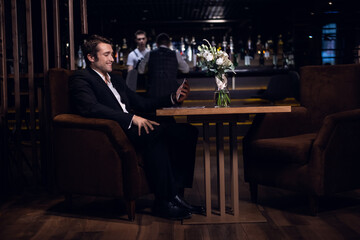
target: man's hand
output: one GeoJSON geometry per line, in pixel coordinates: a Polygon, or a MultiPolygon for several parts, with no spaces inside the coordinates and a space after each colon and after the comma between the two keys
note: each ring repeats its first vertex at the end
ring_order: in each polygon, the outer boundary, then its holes
{"type": "Polygon", "coordinates": [[[141,134],[141,129],[143,126],[147,134],[149,133],[149,128],[150,130],[154,130],[153,124],[154,125],[161,125],[158,123],[144,118],[134,115],[132,121],[133,124],[137,126],[138,126],[138,131],[139,137],[141,134]]]}
{"type": "Polygon", "coordinates": [[[176,101],[179,102],[179,103],[184,101],[187,97],[190,92],[190,85],[189,85],[187,80],[185,78],[184,81],[177,90],[176,93],[176,101]]]}
{"type": "Polygon", "coordinates": [[[127,70],[128,72],[134,69],[134,67],[132,65],[128,65],[128,69],[127,70]]]}

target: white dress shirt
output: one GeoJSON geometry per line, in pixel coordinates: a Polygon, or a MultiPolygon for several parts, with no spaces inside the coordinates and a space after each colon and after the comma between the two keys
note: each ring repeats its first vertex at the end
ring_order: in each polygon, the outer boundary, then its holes
{"type": "MultiPolygon", "coordinates": [[[[109,74],[107,72],[108,81],[105,77],[105,76],[100,73],[94,69],[93,69],[104,81],[107,85],[119,103],[122,109],[125,113],[129,113],[128,112],[126,109],[126,108],[125,104],[121,102],[121,97],[120,95],[114,87],[111,81],[111,78],[109,74]]],[[[128,128],[130,128],[132,125],[132,119],[131,121],[128,128]]]]}

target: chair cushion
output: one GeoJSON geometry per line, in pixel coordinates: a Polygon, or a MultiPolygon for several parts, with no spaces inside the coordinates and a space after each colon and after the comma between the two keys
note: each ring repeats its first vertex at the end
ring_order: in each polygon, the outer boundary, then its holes
{"type": "Polygon", "coordinates": [[[260,139],[256,140],[252,143],[251,151],[251,155],[259,162],[277,163],[289,163],[304,164],[308,162],[309,158],[310,151],[313,143],[317,133],[308,133],[310,134],[305,134],[287,137],[277,138],[260,139]]]}

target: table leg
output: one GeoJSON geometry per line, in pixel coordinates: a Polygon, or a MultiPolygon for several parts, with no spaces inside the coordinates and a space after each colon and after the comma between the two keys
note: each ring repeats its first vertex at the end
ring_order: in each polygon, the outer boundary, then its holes
{"type": "Polygon", "coordinates": [[[225,174],[224,153],[224,142],[223,127],[223,123],[216,123],[216,138],[217,154],[218,174],[218,192],[219,204],[220,216],[226,215],[225,214],[225,174]]]}
{"type": "MultiPolygon", "coordinates": [[[[251,222],[266,222],[266,220],[259,212],[256,206],[243,201],[239,202],[239,180],[237,140],[237,130],[236,132],[238,118],[229,120],[229,135],[230,139],[229,143],[230,147],[230,160],[231,184],[230,193],[233,212],[231,213],[226,213],[225,177],[224,144],[223,123],[219,123],[218,118],[213,121],[217,122],[216,127],[216,141],[218,166],[217,164],[218,172],[218,182],[219,204],[220,212],[212,210],[211,195],[211,175],[210,152],[209,127],[209,121],[202,121],[203,125],[203,137],[204,159],[205,200],[206,202],[206,216],[197,214],[193,214],[191,219],[185,219],[181,222],[184,224],[215,224],[228,223],[251,222]]],[[[225,121],[222,116],[222,121],[225,121]]],[[[200,120],[204,120],[201,117],[200,120]]]]}
{"type": "Polygon", "coordinates": [[[212,207],[211,206],[211,179],[210,158],[210,150],[209,129],[209,123],[203,123],[203,138],[204,158],[204,168],[205,186],[205,190],[206,210],[206,216],[211,216],[212,207]]]}
{"type": "Polygon", "coordinates": [[[238,160],[237,141],[237,137],[236,133],[237,129],[237,123],[235,122],[229,122],[230,149],[231,171],[231,194],[234,216],[237,217],[239,216],[239,182],[238,173],[239,175],[238,168],[238,160]]]}

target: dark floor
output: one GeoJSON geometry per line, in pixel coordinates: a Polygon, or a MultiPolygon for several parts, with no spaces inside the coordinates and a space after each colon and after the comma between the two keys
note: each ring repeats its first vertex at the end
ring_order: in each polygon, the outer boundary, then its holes
{"type": "MultiPolygon", "coordinates": [[[[266,221],[254,223],[247,222],[230,224],[184,225],[179,221],[171,221],[151,215],[152,195],[145,196],[137,201],[137,214],[134,222],[129,222],[125,213],[124,203],[120,200],[108,198],[85,196],[75,196],[72,207],[65,206],[62,195],[55,193],[50,193],[42,187],[27,186],[17,193],[12,195],[0,205],[0,240],[21,239],[43,240],[48,239],[106,239],[127,240],[135,239],[139,240],[148,239],[160,240],[179,239],[208,239],[212,240],[253,239],[272,239],[276,240],[285,239],[328,239],[360,239],[360,191],[353,191],[320,199],[320,213],[315,217],[308,214],[307,197],[295,193],[267,187],[259,186],[259,202],[256,206],[260,214],[264,216],[266,221]]],[[[203,204],[202,150],[199,146],[195,174],[194,187],[185,192],[185,196],[191,203],[203,204]]],[[[240,201],[250,203],[248,184],[243,181],[242,165],[240,160],[240,184],[239,188],[240,196],[240,201]]]]}

